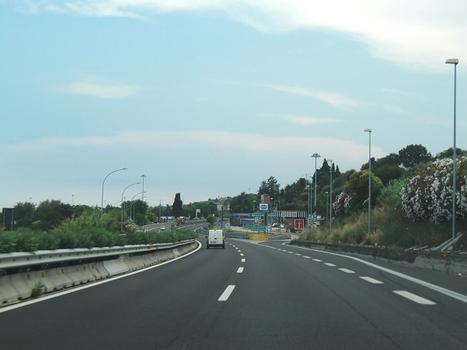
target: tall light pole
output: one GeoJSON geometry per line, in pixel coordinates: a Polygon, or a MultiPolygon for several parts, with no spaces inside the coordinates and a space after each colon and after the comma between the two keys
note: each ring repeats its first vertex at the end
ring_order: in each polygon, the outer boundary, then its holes
{"type": "Polygon", "coordinates": [[[144,187],[144,183],[146,175],[142,174],[141,176],[142,180],[142,196],[141,200],[144,201],[144,195],[145,191],[144,187]]]}
{"type": "Polygon", "coordinates": [[[125,168],[115,169],[117,170],[112,171],[105,176],[102,183],[101,196],[101,215],[102,215],[104,208],[104,186],[106,181],[108,177],[114,173],[121,171],[127,170],[126,166],[125,168]]]}
{"type": "Polygon", "coordinates": [[[364,129],[364,132],[367,132],[369,136],[369,154],[368,159],[369,169],[368,192],[368,235],[370,235],[371,231],[371,186],[372,182],[371,180],[372,174],[371,149],[371,141],[372,129],[364,129]]]}
{"type": "Polygon", "coordinates": [[[332,169],[333,161],[329,159],[328,160],[330,168],[330,181],[329,200],[329,234],[331,234],[332,230],[332,190],[332,169]]]}
{"type": "Polygon", "coordinates": [[[123,228],[124,214],[124,195],[127,189],[128,189],[133,186],[141,184],[139,183],[141,182],[137,182],[132,184],[131,184],[125,187],[123,191],[122,190],[121,203],[121,232],[123,232],[123,228]]]}
{"type": "Polygon", "coordinates": [[[452,183],[452,239],[456,236],[456,178],[456,163],[457,159],[456,140],[456,90],[457,70],[457,66],[460,61],[456,58],[446,59],[445,64],[454,64],[454,112],[453,135],[453,160],[452,183]]]}
{"type": "Polygon", "coordinates": [[[309,178],[308,174],[305,174],[305,178],[307,194],[307,226],[310,226],[310,219],[311,211],[310,204],[310,200],[311,182],[307,179],[309,178]]]}
{"type": "Polygon", "coordinates": [[[317,170],[317,158],[318,158],[322,157],[317,153],[314,153],[311,157],[315,159],[315,164],[314,183],[314,203],[313,208],[315,213],[317,209],[317,189],[318,185],[317,170]]]}

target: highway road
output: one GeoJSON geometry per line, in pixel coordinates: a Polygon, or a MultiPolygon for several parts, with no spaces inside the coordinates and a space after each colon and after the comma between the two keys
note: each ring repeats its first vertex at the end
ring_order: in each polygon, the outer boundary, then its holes
{"type": "Polygon", "coordinates": [[[433,282],[440,283],[459,292],[456,298],[366,264],[345,257],[287,245],[277,241],[260,244],[231,239],[224,249],[202,249],[180,260],[134,275],[23,307],[0,313],[0,349],[258,349],[467,349],[467,298],[464,294],[465,280],[433,273],[407,269],[397,270],[433,282]]]}

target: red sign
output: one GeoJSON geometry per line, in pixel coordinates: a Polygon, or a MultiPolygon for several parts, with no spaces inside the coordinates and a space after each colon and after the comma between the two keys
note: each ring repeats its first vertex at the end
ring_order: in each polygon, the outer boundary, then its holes
{"type": "Polygon", "coordinates": [[[269,194],[262,194],[261,197],[261,203],[265,204],[269,204],[270,203],[270,199],[269,194]]]}
{"type": "Polygon", "coordinates": [[[305,220],[303,219],[294,219],[294,229],[297,230],[303,230],[305,225],[305,220]]]}

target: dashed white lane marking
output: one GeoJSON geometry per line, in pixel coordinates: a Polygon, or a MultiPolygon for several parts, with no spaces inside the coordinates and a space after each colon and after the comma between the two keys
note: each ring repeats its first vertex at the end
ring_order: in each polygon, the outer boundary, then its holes
{"type": "Polygon", "coordinates": [[[237,251],[240,253],[243,251],[239,250],[237,251]]]}
{"type": "Polygon", "coordinates": [[[304,255],[305,256],[301,256],[306,259],[310,259],[311,257],[304,255]]]}
{"type": "Polygon", "coordinates": [[[383,284],[383,282],[373,278],[366,276],[360,276],[359,278],[373,284],[383,284]]]}
{"type": "Polygon", "coordinates": [[[325,263],[323,264],[331,267],[335,267],[337,265],[330,263],[325,263]]]}
{"type": "Polygon", "coordinates": [[[240,253],[240,256],[244,256],[244,254],[242,253],[240,253]]]}
{"type": "Polygon", "coordinates": [[[244,269],[244,267],[239,267],[237,271],[237,273],[243,273],[244,269]]]}
{"type": "Polygon", "coordinates": [[[301,256],[303,254],[297,253],[294,254],[297,256],[301,256]]]}
{"type": "Polygon", "coordinates": [[[295,253],[291,251],[287,251],[288,252],[286,253],[293,254],[295,253]]]}
{"type": "Polygon", "coordinates": [[[244,259],[241,259],[241,262],[244,262],[242,263],[246,262],[246,259],[242,258],[244,259]]]}
{"type": "Polygon", "coordinates": [[[436,303],[432,301],[419,296],[415,294],[411,293],[407,291],[401,290],[394,290],[393,292],[403,297],[419,304],[426,305],[435,305],[436,303]]]}
{"type": "Polygon", "coordinates": [[[392,270],[364,260],[362,259],[338,253],[328,252],[321,250],[311,248],[301,247],[297,246],[296,248],[315,252],[325,254],[342,257],[353,260],[387,273],[395,276],[409,281],[425,287],[442,294],[467,304],[467,295],[462,294],[448,289],[435,284],[431,283],[425,281],[402,273],[394,270],[392,270]]]}
{"type": "Polygon", "coordinates": [[[230,296],[235,288],[235,285],[228,285],[224,291],[218,299],[218,301],[223,301],[221,302],[227,301],[230,296]]]}
{"type": "Polygon", "coordinates": [[[318,259],[312,259],[313,261],[318,262],[322,262],[322,260],[318,259]]]}
{"type": "Polygon", "coordinates": [[[339,268],[339,270],[345,273],[352,274],[356,273],[352,270],[345,268],[339,268]]]}

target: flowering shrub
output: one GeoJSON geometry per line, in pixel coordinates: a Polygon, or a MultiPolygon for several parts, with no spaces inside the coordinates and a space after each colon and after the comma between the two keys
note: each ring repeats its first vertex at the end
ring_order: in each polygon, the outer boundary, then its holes
{"type": "Polygon", "coordinates": [[[345,192],[341,192],[336,198],[335,202],[332,205],[334,212],[335,216],[339,216],[347,214],[351,206],[352,196],[345,192]]]}
{"type": "MultiPolygon", "coordinates": [[[[435,223],[439,223],[451,220],[452,200],[452,159],[447,158],[436,161],[419,170],[400,191],[402,207],[407,216],[415,221],[429,221],[435,223]]],[[[456,197],[456,216],[463,216],[467,208],[466,178],[467,162],[467,157],[464,156],[457,159],[457,167],[459,174],[456,185],[457,190],[456,197]]]]}

